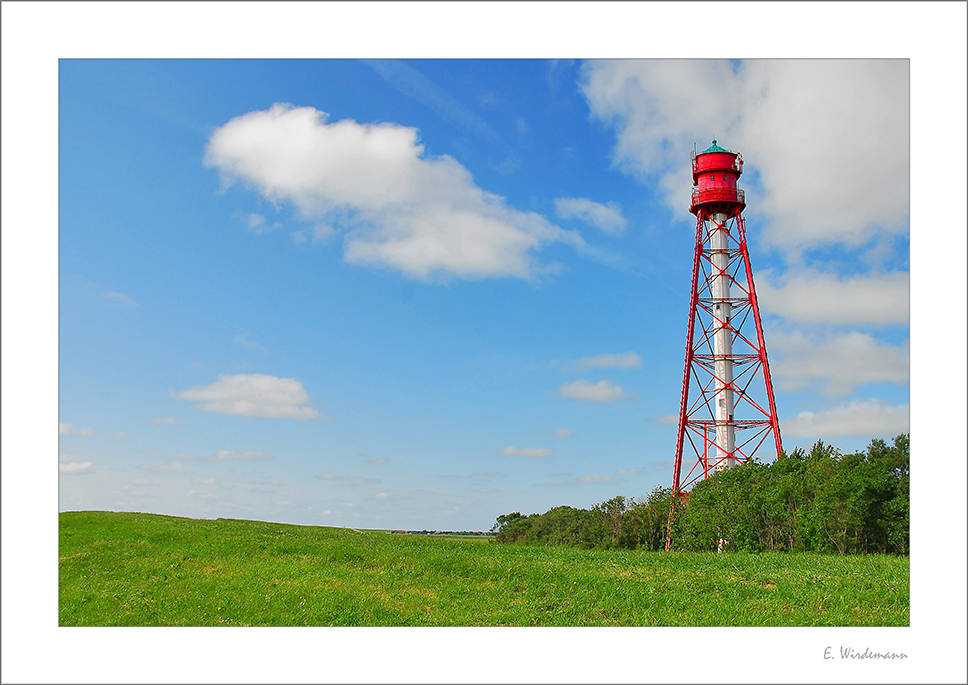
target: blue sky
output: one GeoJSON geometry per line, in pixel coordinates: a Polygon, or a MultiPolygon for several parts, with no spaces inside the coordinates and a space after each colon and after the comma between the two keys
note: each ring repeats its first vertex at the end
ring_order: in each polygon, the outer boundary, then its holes
{"type": "MultiPolygon", "coordinates": [[[[756,5],[673,3],[277,3],[3,3],[2,401],[3,619],[3,679],[26,682],[117,681],[395,682],[416,675],[420,681],[604,682],[681,679],[683,663],[701,680],[784,679],[921,682],[964,682],[965,282],[965,6],[957,3],[760,3],[756,5]],[[332,525],[488,527],[498,513],[590,504],[619,493],[637,495],[670,481],[674,428],[658,421],[677,412],[693,225],[687,211],[689,150],[713,137],[746,158],[747,221],[785,445],[808,444],[820,433],[847,450],[894,431],[909,395],[914,473],[945,475],[913,479],[912,627],[889,635],[881,629],[748,629],[744,641],[719,628],[733,658],[685,662],[688,631],[529,631],[502,645],[508,659],[448,659],[476,642],[486,652],[493,633],[433,631],[444,655],[426,659],[426,631],[333,630],[213,632],[112,632],[108,659],[102,631],[57,629],[57,510],[64,508],[125,508],[193,516],[231,515],[332,525]],[[222,191],[222,168],[204,163],[212,135],[234,119],[285,103],[329,113],[328,122],[382,123],[417,130],[423,153],[410,152],[411,178],[428,178],[417,160],[453,159],[471,185],[430,187],[445,206],[481,210],[481,192],[504,198],[487,212],[528,233],[533,242],[490,263],[504,275],[438,270],[422,278],[372,230],[388,220],[358,194],[344,212],[370,211],[370,228],[322,216],[299,217],[297,200],[313,200],[272,178],[275,200],[240,177],[222,191]],[[896,88],[899,80],[829,74],[783,74],[776,62],[720,63],[713,71],[622,74],[579,62],[453,64],[405,60],[403,67],[349,62],[316,64],[144,63],[63,63],[61,58],[510,57],[714,58],[910,58],[910,160],[904,160],[904,106],[864,109],[873,84],[896,88]],[[275,400],[240,407],[278,418],[219,413],[195,406],[247,398],[210,389],[221,378],[254,374],[300,383],[275,383],[275,400]],[[824,647],[856,643],[918,655],[897,665],[824,662],[824,647]],[[561,388],[580,379],[637,396],[605,403],[562,396],[561,388]],[[869,426],[863,436],[843,435],[836,418],[869,426]],[[585,654],[642,653],[642,659],[604,661],[585,654]],[[910,324],[899,305],[910,272],[910,324]],[[910,165],[910,208],[898,176],[910,165]],[[291,418],[315,410],[331,420],[291,418]],[[353,517],[365,510],[387,521],[353,517]],[[611,481],[579,482],[594,473],[611,481]]],[[[410,214],[428,205],[424,194],[411,197],[410,214]]]]}
{"type": "Polygon", "coordinates": [[[585,508],[616,495],[639,496],[671,483],[695,224],[688,208],[690,150],[716,139],[746,159],[747,224],[786,449],[823,439],[849,451],[909,430],[909,66],[905,60],[604,61],[550,60],[334,60],[62,60],[59,65],[60,215],[60,506],[375,528],[487,530],[499,513],[540,512],[562,504],[585,508]]]}

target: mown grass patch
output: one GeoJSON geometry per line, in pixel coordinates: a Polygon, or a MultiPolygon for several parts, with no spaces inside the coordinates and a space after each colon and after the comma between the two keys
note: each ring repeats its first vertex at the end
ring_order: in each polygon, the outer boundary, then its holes
{"type": "Polygon", "coordinates": [[[615,551],[499,544],[483,537],[440,538],[234,520],[197,520],[133,513],[69,512],[60,515],[60,625],[212,625],[457,626],[498,625],[533,626],[665,626],[909,625],[908,558],[803,554],[730,554],[615,551]]]}

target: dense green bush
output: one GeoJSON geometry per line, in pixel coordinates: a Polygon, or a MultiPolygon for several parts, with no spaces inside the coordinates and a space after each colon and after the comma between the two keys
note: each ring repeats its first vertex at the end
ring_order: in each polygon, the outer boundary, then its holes
{"type": "MultiPolygon", "coordinates": [[[[898,435],[891,445],[877,438],[864,451],[845,454],[819,440],[808,453],[799,448],[769,464],[754,461],[717,474],[693,486],[687,507],[678,506],[673,521],[672,536],[675,549],[698,551],[719,549],[742,551],[811,551],[850,554],[890,553],[906,555],[909,551],[909,435],[898,435]]],[[[547,545],[571,545],[585,548],[664,549],[672,500],[670,488],[656,488],[644,501],[619,496],[586,510],[563,506],[525,517],[518,512],[499,516],[493,529],[499,542],[547,545]]]]}
{"type": "Polygon", "coordinates": [[[656,488],[644,501],[620,496],[596,505],[589,510],[563,506],[554,508],[543,514],[522,515],[518,512],[499,516],[493,528],[498,542],[546,545],[571,545],[583,548],[626,549],[658,549],[664,545],[672,491],[667,488],[656,488]]]}
{"type": "Polygon", "coordinates": [[[544,545],[568,545],[586,548],[602,547],[605,540],[605,531],[603,523],[592,511],[563,506],[552,509],[545,513],[526,516],[516,513],[503,517],[499,517],[498,522],[492,530],[496,530],[498,542],[513,542],[544,545]]]}

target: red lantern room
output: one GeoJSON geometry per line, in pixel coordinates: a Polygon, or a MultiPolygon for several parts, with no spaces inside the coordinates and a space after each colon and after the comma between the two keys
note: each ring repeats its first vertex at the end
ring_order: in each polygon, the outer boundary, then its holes
{"type": "Polygon", "coordinates": [[[743,161],[741,154],[732,152],[720,147],[714,138],[710,147],[698,154],[694,152],[692,158],[693,180],[694,184],[690,209],[693,214],[698,214],[700,207],[709,215],[721,213],[730,216],[745,209],[745,192],[737,187],[737,181],[742,172],[743,161]]]}

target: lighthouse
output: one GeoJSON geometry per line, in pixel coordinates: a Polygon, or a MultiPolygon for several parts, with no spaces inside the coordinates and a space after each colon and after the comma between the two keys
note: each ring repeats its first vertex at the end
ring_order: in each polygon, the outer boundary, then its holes
{"type": "Polygon", "coordinates": [[[673,501],[666,547],[670,549],[673,512],[688,501],[689,489],[697,482],[736,465],[749,462],[764,443],[779,456],[782,447],[764,335],[749,256],[743,212],[746,206],[745,193],[737,184],[743,172],[743,155],[723,148],[713,139],[711,147],[692,154],[693,188],[689,210],[697,220],[685,360],[673,478],[673,501]]]}

